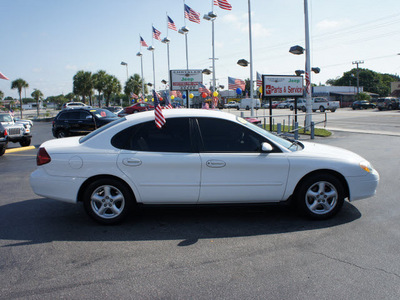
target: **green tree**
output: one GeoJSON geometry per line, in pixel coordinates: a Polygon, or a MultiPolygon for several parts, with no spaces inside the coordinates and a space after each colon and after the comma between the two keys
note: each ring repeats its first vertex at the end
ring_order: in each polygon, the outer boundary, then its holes
{"type": "Polygon", "coordinates": [[[3,91],[0,90],[0,101],[3,99],[4,95],[3,91]]]}
{"type": "Polygon", "coordinates": [[[73,101],[76,97],[76,95],[75,94],[71,92],[72,93],[68,93],[67,95],[65,95],[66,100],[67,98],[69,102],[73,102],[73,101]]]}
{"type": "MultiPolygon", "coordinates": [[[[378,73],[368,69],[359,68],[359,86],[363,88],[364,92],[368,92],[375,93],[381,96],[388,96],[390,93],[390,83],[394,81],[399,81],[400,77],[396,75],[378,73]]],[[[326,81],[327,84],[335,86],[357,86],[357,70],[358,69],[354,68],[349,71],[344,73],[343,76],[335,79],[330,79],[326,81]]]]}
{"type": "Polygon", "coordinates": [[[34,89],[34,90],[31,94],[32,97],[36,100],[37,110],[37,119],[39,116],[39,100],[43,99],[43,94],[40,90],[36,89],[34,89]]]}
{"type": "MultiPolygon", "coordinates": [[[[132,93],[136,93],[134,94],[139,95],[142,91],[142,79],[139,74],[134,74],[133,76],[129,77],[125,84],[124,91],[125,95],[129,96],[127,97],[129,98],[131,94],[132,93]]],[[[146,94],[148,92],[147,85],[145,85],[145,89],[144,94],[146,94]]]]}
{"type": "Polygon", "coordinates": [[[23,118],[22,111],[22,88],[28,88],[29,86],[29,84],[24,80],[20,78],[15,80],[11,83],[11,89],[17,89],[18,91],[20,102],[21,119],[23,118]]]}
{"type": "Polygon", "coordinates": [[[111,75],[107,75],[106,84],[103,92],[106,100],[106,106],[109,106],[110,99],[112,94],[118,94],[121,92],[122,88],[121,84],[117,78],[115,76],[111,75]]]}
{"type": "Polygon", "coordinates": [[[82,100],[85,104],[86,98],[87,97],[89,97],[89,105],[92,105],[92,97],[94,85],[93,84],[92,73],[88,71],[84,72],[86,71],[81,70],[76,73],[73,78],[73,93],[82,97],[82,100]]]}
{"type": "Polygon", "coordinates": [[[103,92],[107,84],[107,81],[108,75],[105,70],[101,70],[94,74],[93,75],[94,90],[95,88],[98,92],[98,95],[99,107],[101,107],[101,92],[103,92]]]}

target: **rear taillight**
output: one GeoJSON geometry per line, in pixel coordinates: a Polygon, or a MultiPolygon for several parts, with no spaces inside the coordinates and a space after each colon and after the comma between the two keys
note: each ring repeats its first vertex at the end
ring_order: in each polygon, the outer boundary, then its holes
{"type": "Polygon", "coordinates": [[[5,138],[8,134],[8,133],[6,129],[5,128],[4,134],[5,138]]]}
{"type": "Polygon", "coordinates": [[[37,154],[37,166],[43,165],[49,163],[51,160],[51,158],[45,149],[46,148],[40,147],[37,154]]]}

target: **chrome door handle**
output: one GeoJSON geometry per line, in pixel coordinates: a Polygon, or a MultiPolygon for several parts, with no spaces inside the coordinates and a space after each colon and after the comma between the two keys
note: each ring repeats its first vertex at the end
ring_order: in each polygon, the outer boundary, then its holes
{"type": "Polygon", "coordinates": [[[123,159],[122,163],[127,166],[140,166],[142,163],[142,161],[138,159],[134,158],[126,158],[124,159],[123,159]]]}
{"type": "Polygon", "coordinates": [[[226,164],[224,161],[218,160],[210,160],[206,162],[206,165],[211,168],[221,168],[227,165],[226,164]]]}

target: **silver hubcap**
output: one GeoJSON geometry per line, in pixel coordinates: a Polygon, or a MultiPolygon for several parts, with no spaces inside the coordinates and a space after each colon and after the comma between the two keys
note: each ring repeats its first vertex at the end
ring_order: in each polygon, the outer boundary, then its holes
{"type": "Polygon", "coordinates": [[[338,193],[335,187],[330,183],[325,181],[321,181],[314,184],[307,190],[305,198],[306,204],[309,210],[314,213],[322,215],[328,213],[333,210],[337,203],[338,193]]]}
{"type": "Polygon", "coordinates": [[[115,187],[107,185],[104,185],[99,187],[92,193],[91,198],[91,205],[93,212],[100,217],[105,219],[109,219],[114,218],[121,214],[124,208],[125,204],[125,200],[123,195],[121,191],[115,187]]]}

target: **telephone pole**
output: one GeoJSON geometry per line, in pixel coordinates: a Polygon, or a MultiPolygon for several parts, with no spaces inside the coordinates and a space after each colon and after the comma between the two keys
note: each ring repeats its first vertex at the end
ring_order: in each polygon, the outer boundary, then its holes
{"type": "Polygon", "coordinates": [[[363,61],[353,61],[352,64],[355,65],[353,64],[357,65],[357,75],[356,73],[357,77],[357,101],[359,97],[359,64],[363,64],[365,62],[363,61]]]}

